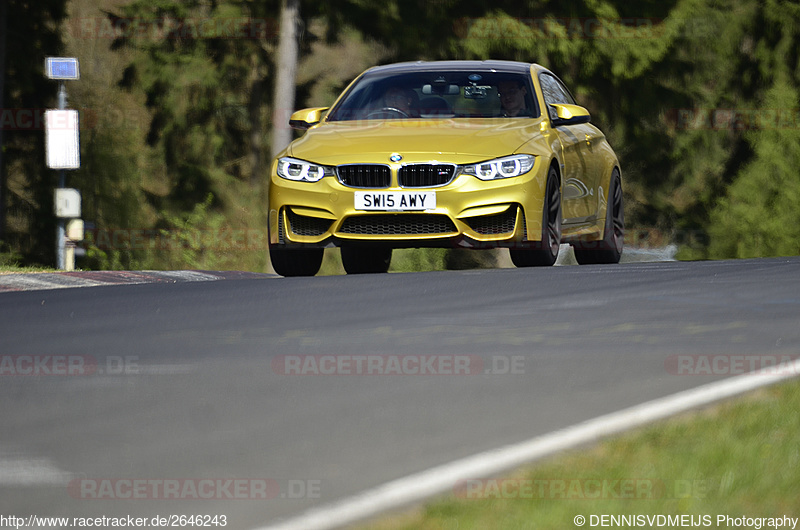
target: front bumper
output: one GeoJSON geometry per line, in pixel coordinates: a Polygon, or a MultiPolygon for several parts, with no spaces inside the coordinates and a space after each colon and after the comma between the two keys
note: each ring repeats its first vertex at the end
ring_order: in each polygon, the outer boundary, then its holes
{"type": "Polygon", "coordinates": [[[335,177],[326,177],[315,183],[291,181],[278,177],[273,163],[269,199],[269,230],[270,244],[303,247],[324,247],[361,244],[388,246],[395,248],[438,247],[495,248],[499,247],[534,246],[541,239],[543,200],[547,169],[541,157],[537,157],[534,168],[523,176],[485,182],[469,175],[460,175],[444,186],[425,188],[403,188],[398,185],[397,174],[400,164],[391,166],[391,187],[376,189],[353,188],[344,185],[335,177]],[[356,211],[354,195],[356,191],[435,191],[437,208],[424,211],[356,211]]]}

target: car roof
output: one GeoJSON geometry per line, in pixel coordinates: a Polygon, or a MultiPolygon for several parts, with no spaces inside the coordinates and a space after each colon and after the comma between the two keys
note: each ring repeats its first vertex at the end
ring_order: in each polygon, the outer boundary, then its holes
{"type": "Polygon", "coordinates": [[[381,73],[398,73],[432,71],[444,70],[455,71],[477,71],[495,70],[499,72],[516,73],[528,73],[533,65],[528,63],[514,61],[492,60],[479,61],[475,60],[452,60],[450,61],[426,61],[404,62],[384,65],[371,68],[366,72],[370,74],[381,73]]]}

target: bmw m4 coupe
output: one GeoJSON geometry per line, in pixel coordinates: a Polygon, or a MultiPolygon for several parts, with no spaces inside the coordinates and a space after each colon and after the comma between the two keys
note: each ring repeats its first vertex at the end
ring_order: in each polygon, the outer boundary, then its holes
{"type": "Polygon", "coordinates": [[[325,248],[339,245],[346,273],[386,273],[394,248],[440,247],[485,249],[507,248],[516,267],[547,266],[555,263],[561,243],[570,243],[580,264],[617,263],[622,252],[624,223],[620,165],[604,134],[590,122],[590,112],[579,106],[559,78],[540,65],[505,61],[442,61],[392,64],[369,69],[353,81],[330,108],[314,107],[293,113],[289,125],[306,132],[277,157],[271,168],[269,199],[269,251],[274,270],[282,276],[306,276],[318,273],[325,248]]]}

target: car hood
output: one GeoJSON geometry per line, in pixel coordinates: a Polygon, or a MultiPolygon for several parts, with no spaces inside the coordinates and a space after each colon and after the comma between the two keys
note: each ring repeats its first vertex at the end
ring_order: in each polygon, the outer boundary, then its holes
{"type": "Polygon", "coordinates": [[[443,160],[459,163],[470,163],[513,154],[522,146],[541,134],[541,119],[522,118],[472,119],[461,118],[438,120],[405,120],[325,122],[308,130],[304,136],[291,144],[287,151],[290,156],[322,164],[333,165],[348,163],[388,163],[390,154],[397,153],[402,155],[404,162],[443,160]]]}

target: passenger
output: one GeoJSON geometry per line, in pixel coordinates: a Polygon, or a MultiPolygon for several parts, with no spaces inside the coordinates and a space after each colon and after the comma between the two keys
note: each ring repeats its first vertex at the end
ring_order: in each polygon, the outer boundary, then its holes
{"type": "Polygon", "coordinates": [[[523,83],[519,81],[501,81],[497,86],[504,117],[531,116],[526,104],[526,98],[527,90],[523,83]]]}

